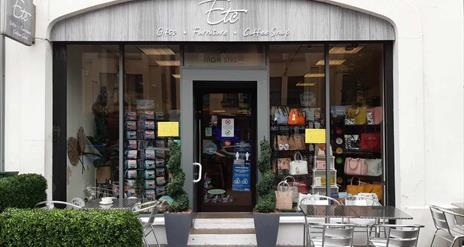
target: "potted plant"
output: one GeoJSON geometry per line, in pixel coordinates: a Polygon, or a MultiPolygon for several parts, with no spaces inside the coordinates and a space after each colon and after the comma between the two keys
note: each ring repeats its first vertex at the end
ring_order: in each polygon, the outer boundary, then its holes
{"type": "Polygon", "coordinates": [[[185,178],[185,174],[181,166],[181,149],[180,144],[172,140],[169,145],[169,159],[167,163],[167,168],[169,175],[169,181],[167,185],[167,195],[172,198],[172,202],[169,204],[168,213],[164,214],[166,231],[168,246],[177,247],[182,247],[187,245],[189,233],[192,225],[192,215],[189,209],[189,201],[187,193],[183,189],[185,178]]]}
{"type": "Polygon", "coordinates": [[[274,247],[276,246],[280,215],[275,212],[275,204],[276,200],[274,190],[275,175],[274,174],[271,167],[271,147],[269,141],[263,140],[260,144],[260,156],[258,160],[258,166],[261,176],[260,180],[257,185],[258,201],[255,208],[254,219],[257,243],[258,246],[267,247],[274,247]]]}

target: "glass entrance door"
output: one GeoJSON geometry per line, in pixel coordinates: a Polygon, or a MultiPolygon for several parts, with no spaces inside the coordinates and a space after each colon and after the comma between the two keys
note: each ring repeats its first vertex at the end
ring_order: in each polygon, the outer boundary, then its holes
{"type": "Polygon", "coordinates": [[[255,200],[256,160],[256,82],[196,82],[195,87],[197,131],[197,159],[202,165],[201,180],[196,184],[198,211],[208,212],[249,211],[253,209],[255,200]]]}

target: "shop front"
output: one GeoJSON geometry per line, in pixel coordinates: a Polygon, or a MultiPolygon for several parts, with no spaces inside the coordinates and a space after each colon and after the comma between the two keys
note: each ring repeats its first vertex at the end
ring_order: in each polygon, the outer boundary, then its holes
{"type": "Polygon", "coordinates": [[[152,199],[165,195],[169,175],[166,170],[167,146],[173,140],[182,144],[182,165],[188,181],[185,185],[193,210],[201,212],[251,212],[257,200],[259,145],[264,139],[270,142],[273,171],[277,178],[274,185],[288,176],[300,193],[320,194],[342,199],[349,194],[361,192],[375,194],[383,204],[395,205],[393,127],[393,44],[396,36],[391,24],[377,17],[315,1],[247,0],[207,1],[172,0],[168,1],[137,1],[118,4],[64,18],[55,24],[50,35],[53,46],[53,118],[55,137],[53,152],[53,199],[69,201],[76,197],[85,198],[87,187],[98,187],[115,193],[119,196],[152,199]]]}

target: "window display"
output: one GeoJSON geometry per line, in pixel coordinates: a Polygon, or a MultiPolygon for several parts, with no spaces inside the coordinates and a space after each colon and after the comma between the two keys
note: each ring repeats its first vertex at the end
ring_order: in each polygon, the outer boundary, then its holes
{"type": "Polygon", "coordinates": [[[124,191],[127,196],[148,199],[155,199],[166,194],[166,185],[167,177],[166,166],[168,146],[168,138],[162,137],[158,134],[157,123],[166,122],[179,122],[179,93],[180,63],[173,61],[181,61],[178,54],[179,48],[176,46],[125,46],[125,78],[124,99],[126,142],[125,154],[126,166],[124,167],[125,183],[124,191]]]}
{"type": "Polygon", "coordinates": [[[329,47],[329,60],[344,61],[338,65],[330,66],[330,72],[331,96],[330,100],[331,110],[331,145],[337,150],[334,155],[336,159],[335,166],[339,175],[336,182],[341,186],[341,190],[349,194],[366,193],[374,193],[382,204],[383,200],[383,115],[383,46],[379,44],[348,44],[329,47]]]}
{"type": "Polygon", "coordinates": [[[369,193],[383,202],[383,108],[382,104],[383,70],[383,46],[379,44],[344,44],[328,47],[328,52],[324,52],[325,46],[303,45],[270,45],[270,72],[271,134],[273,145],[273,168],[278,177],[276,184],[286,180],[289,187],[297,189],[299,193],[326,195],[342,201],[348,194],[369,193]],[[326,144],[308,144],[304,134],[306,129],[326,129],[326,123],[330,123],[330,150],[326,150],[326,144]],[[325,75],[325,53],[329,60],[330,98],[326,100],[325,75]],[[326,101],[330,102],[330,119],[325,119],[326,101]],[[330,191],[327,191],[327,183],[330,183],[330,191]]]}
{"type": "Polygon", "coordinates": [[[68,145],[68,154],[75,153],[73,146],[77,149],[79,156],[76,162],[71,162],[76,159],[69,159],[67,166],[67,195],[68,201],[75,197],[83,198],[109,196],[118,191],[119,171],[119,150],[118,146],[119,140],[119,111],[118,76],[119,46],[69,45],[67,51],[67,113],[67,128],[68,144],[72,144],[75,137],[79,145],[68,145]]]}

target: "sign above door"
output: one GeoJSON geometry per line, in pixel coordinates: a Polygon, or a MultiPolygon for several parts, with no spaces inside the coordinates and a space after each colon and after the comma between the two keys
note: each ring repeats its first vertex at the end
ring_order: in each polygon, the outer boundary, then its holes
{"type": "Polygon", "coordinates": [[[55,41],[256,41],[320,41],[355,40],[359,41],[368,40],[394,40],[394,28],[389,22],[367,14],[328,4],[315,1],[287,0],[178,0],[162,1],[144,0],[142,1],[131,1],[110,6],[89,12],[64,18],[56,23],[52,30],[50,40],[55,41]]]}

